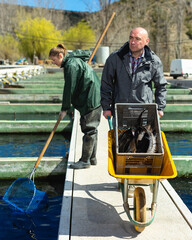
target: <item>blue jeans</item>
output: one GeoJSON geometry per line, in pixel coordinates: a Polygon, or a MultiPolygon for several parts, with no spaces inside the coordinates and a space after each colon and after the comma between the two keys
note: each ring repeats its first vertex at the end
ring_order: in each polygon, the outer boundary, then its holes
{"type": "Polygon", "coordinates": [[[87,162],[85,163],[90,163],[90,161],[96,161],[97,141],[98,130],[97,129],[99,125],[101,116],[101,106],[100,106],[89,113],[85,115],[80,117],[80,122],[81,130],[84,134],[83,138],[82,155],[80,159],[80,161],[87,162]]]}

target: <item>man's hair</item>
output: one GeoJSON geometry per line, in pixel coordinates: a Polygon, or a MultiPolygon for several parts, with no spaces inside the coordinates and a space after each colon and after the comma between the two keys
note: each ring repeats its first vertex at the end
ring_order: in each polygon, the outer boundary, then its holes
{"type": "Polygon", "coordinates": [[[139,30],[139,32],[143,32],[146,36],[147,39],[148,37],[149,39],[148,34],[147,30],[141,27],[136,27],[132,29],[130,33],[134,30],[139,30]]]}

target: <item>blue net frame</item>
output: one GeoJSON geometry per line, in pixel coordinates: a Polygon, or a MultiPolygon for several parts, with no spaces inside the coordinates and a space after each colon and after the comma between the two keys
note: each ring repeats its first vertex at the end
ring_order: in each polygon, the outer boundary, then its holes
{"type": "Polygon", "coordinates": [[[19,178],[15,180],[7,190],[4,196],[3,195],[3,199],[10,207],[10,208],[17,212],[26,213],[30,213],[38,209],[40,205],[44,204],[47,202],[48,198],[46,193],[42,191],[37,190],[34,183],[31,179],[24,177],[23,178],[19,178]]]}

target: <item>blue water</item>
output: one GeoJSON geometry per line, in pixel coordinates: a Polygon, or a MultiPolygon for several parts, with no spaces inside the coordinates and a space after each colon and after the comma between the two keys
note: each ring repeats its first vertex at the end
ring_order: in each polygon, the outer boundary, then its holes
{"type": "MultiPolygon", "coordinates": [[[[24,216],[26,217],[19,218],[13,215],[2,200],[1,200],[8,186],[10,186],[11,182],[1,181],[0,186],[0,231],[1,233],[0,240],[30,240],[34,239],[41,240],[57,240],[58,230],[62,199],[62,195],[64,179],[57,179],[38,180],[34,179],[38,190],[45,191],[48,195],[48,205],[36,212],[30,217],[24,216]]],[[[39,155],[48,137],[48,134],[24,134],[20,135],[16,134],[10,134],[6,135],[0,135],[0,157],[24,157],[28,156],[35,157],[39,155]]],[[[174,134],[166,133],[166,136],[172,155],[192,155],[192,134],[174,134]]],[[[170,182],[188,207],[192,211],[192,178],[186,178],[180,179],[177,178],[170,180],[170,182]]],[[[44,156],[65,156],[65,155],[69,148],[70,134],[68,137],[67,135],[55,134],[44,156]]]]}
{"type": "MultiPolygon", "coordinates": [[[[41,209],[33,213],[30,217],[26,216],[18,216],[13,214],[2,199],[7,189],[11,185],[12,181],[0,181],[0,233],[1,231],[0,240],[30,240],[34,239],[43,240],[57,240],[60,214],[61,208],[63,187],[64,183],[64,176],[57,177],[59,178],[41,180],[35,179],[35,184],[37,189],[46,192],[48,195],[48,205],[41,209]]],[[[0,157],[37,157],[41,152],[48,138],[49,134],[8,134],[4,135],[0,134],[0,157]]],[[[70,137],[70,133],[63,134],[55,134],[44,155],[45,156],[65,156],[69,149],[70,137]]]]}
{"type": "Polygon", "coordinates": [[[186,205],[192,213],[192,177],[186,177],[184,178],[177,178],[169,180],[170,183],[176,191],[186,205]]]}
{"type": "Polygon", "coordinates": [[[166,138],[172,155],[192,155],[192,133],[166,133],[166,138]]]}
{"type": "Polygon", "coordinates": [[[7,206],[2,200],[2,196],[3,196],[6,189],[11,183],[7,181],[0,185],[0,196],[1,194],[0,201],[0,230],[1,234],[0,239],[3,240],[30,240],[34,239],[41,240],[57,240],[58,234],[59,221],[61,208],[64,177],[59,178],[40,180],[36,181],[35,183],[38,190],[45,191],[48,195],[48,204],[32,214],[30,216],[24,215],[19,216],[18,214],[14,214],[7,206]]]}
{"type": "MultiPolygon", "coordinates": [[[[190,133],[166,133],[166,137],[172,156],[175,155],[192,155],[192,134],[190,133]]],[[[179,178],[177,178],[169,180],[169,181],[178,194],[184,202],[191,212],[192,212],[192,175],[191,177],[179,178]]]]}
{"type": "MultiPolygon", "coordinates": [[[[11,134],[3,135],[5,134],[0,134],[0,157],[35,157],[39,156],[49,136],[49,134],[25,134],[21,133],[23,134],[11,134]]],[[[51,156],[55,157],[56,156],[65,156],[68,151],[70,142],[70,133],[65,133],[64,135],[62,134],[55,134],[46,151],[44,155],[46,157],[51,156]]]]}

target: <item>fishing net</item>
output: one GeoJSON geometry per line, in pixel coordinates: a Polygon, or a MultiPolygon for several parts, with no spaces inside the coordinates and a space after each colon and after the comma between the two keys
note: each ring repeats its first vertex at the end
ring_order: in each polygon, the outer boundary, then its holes
{"type": "Polygon", "coordinates": [[[25,213],[29,213],[37,209],[40,205],[45,204],[46,204],[47,200],[47,194],[44,192],[37,190],[32,180],[28,179],[30,178],[22,177],[24,178],[19,178],[13,182],[11,186],[8,189],[3,198],[4,201],[9,204],[10,207],[15,211],[25,213]]]}

